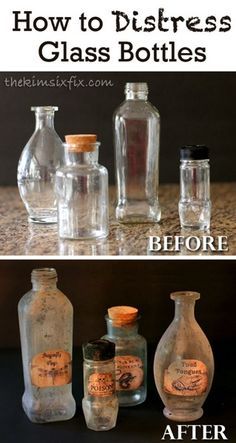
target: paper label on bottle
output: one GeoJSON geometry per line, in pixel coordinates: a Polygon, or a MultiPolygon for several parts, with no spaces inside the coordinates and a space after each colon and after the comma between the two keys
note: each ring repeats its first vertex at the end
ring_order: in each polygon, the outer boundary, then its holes
{"type": "Polygon", "coordinates": [[[180,396],[199,396],[206,392],[208,384],[208,374],[206,365],[202,362],[197,360],[187,359],[182,360],[173,362],[164,373],[164,391],[170,394],[180,396]]]}
{"type": "Polygon", "coordinates": [[[124,356],[115,356],[116,374],[116,391],[127,390],[133,390],[137,389],[142,385],[144,376],[143,365],[141,358],[135,356],[129,355],[124,356]]]}
{"type": "Polygon", "coordinates": [[[111,373],[94,373],[89,376],[88,383],[88,394],[97,397],[107,397],[113,395],[115,391],[115,382],[114,375],[111,373]]]}
{"type": "Polygon", "coordinates": [[[63,350],[59,350],[49,350],[39,354],[35,355],[32,359],[30,367],[31,377],[31,381],[32,385],[42,388],[58,386],[62,386],[67,384],[71,382],[72,376],[72,359],[70,353],[63,350]]]}

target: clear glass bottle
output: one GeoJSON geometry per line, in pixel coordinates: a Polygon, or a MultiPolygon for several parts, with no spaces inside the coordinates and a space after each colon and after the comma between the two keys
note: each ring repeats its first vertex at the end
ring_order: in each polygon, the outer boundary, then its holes
{"type": "Polygon", "coordinates": [[[116,346],[115,350],[116,354],[115,358],[116,370],[116,389],[120,406],[133,406],[144,402],[146,398],[147,388],[147,381],[146,377],[147,367],[147,346],[145,338],[138,334],[138,309],[127,306],[116,306],[108,309],[108,314],[105,318],[107,323],[107,333],[103,338],[107,339],[114,342],[116,346]]]}
{"type": "Polygon", "coordinates": [[[59,108],[52,106],[37,106],[30,109],[35,112],[36,124],[35,131],[23,150],[19,162],[17,176],[19,192],[29,216],[29,221],[40,223],[57,223],[57,207],[55,191],[55,177],[56,169],[61,165],[63,158],[63,145],[61,140],[54,129],[54,114],[59,108]]]}
{"type": "Polygon", "coordinates": [[[126,83],[125,90],[126,99],[118,108],[114,114],[114,138],[116,165],[116,176],[117,196],[116,217],[118,221],[125,223],[134,223],[159,222],[161,217],[161,212],[158,198],[159,172],[160,118],[159,113],[155,107],[148,101],[148,87],[146,83],[126,83]]]}
{"type": "Polygon", "coordinates": [[[22,297],[18,305],[19,322],[25,389],[22,400],[23,408],[27,416],[32,422],[41,423],[71,419],[75,413],[75,401],[72,395],[72,343],[73,321],[73,307],[67,298],[57,287],[57,274],[55,269],[42,268],[32,270],[32,280],[33,288],[22,297]]]}
{"type": "Polygon", "coordinates": [[[162,337],[157,347],[154,362],[154,374],[156,386],[159,394],[165,406],[164,415],[171,420],[183,422],[196,420],[201,417],[203,413],[202,406],[206,399],[211,388],[214,372],[214,361],[211,347],[205,335],[195,319],[194,313],[195,301],[200,298],[200,294],[196,292],[185,291],[183,292],[176,292],[171,294],[171,299],[175,301],[175,315],[174,319],[162,337]]]}
{"type": "Polygon", "coordinates": [[[210,196],[210,176],[209,153],[209,149],[203,145],[189,145],[181,148],[180,153],[180,189],[179,214],[181,227],[185,229],[202,230],[208,230],[210,227],[211,205],[210,196]]]}
{"type": "Polygon", "coordinates": [[[96,135],[72,135],[66,136],[66,165],[58,170],[56,174],[56,182],[58,206],[58,228],[60,238],[73,239],[86,239],[105,238],[108,234],[108,221],[109,214],[108,191],[108,173],[106,168],[98,164],[98,150],[100,143],[96,141],[97,139],[96,135]]]}
{"type": "Polygon", "coordinates": [[[82,401],[82,405],[87,427],[95,431],[104,431],[109,430],[115,427],[116,423],[119,405],[115,389],[115,365],[114,361],[115,351],[115,344],[103,339],[89,342],[83,346],[84,364],[84,397],[82,401]]]}

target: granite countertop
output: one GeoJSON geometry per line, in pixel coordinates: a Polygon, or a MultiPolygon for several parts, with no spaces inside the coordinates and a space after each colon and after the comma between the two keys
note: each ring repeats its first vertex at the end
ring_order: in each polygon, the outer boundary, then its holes
{"type": "Polygon", "coordinates": [[[118,223],[114,218],[114,189],[111,187],[110,230],[109,237],[105,240],[99,241],[59,240],[57,233],[57,225],[44,225],[28,223],[27,214],[16,187],[0,187],[0,255],[4,256],[9,255],[21,255],[63,256],[67,255],[72,256],[109,256],[140,255],[153,257],[163,255],[189,255],[193,256],[200,255],[236,255],[236,183],[211,183],[212,214],[210,236],[224,235],[228,237],[228,251],[223,253],[209,252],[188,252],[184,246],[181,251],[176,253],[170,252],[149,252],[149,236],[180,235],[203,235],[199,233],[185,233],[180,229],[178,213],[178,201],[179,185],[161,185],[159,197],[162,210],[162,218],[160,224],[135,224],[123,225],[118,223]]]}

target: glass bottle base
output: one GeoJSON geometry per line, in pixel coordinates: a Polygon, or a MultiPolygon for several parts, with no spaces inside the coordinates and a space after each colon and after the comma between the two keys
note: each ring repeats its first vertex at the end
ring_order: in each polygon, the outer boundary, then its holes
{"type": "Polygon", "coordinates": [[[41,409],[28,409],[24,402],[22,404],[25,413],[31,422],[36,423],[46,423],[51,422],[64,421],[72,419],[75,414],[75,405],[72,407],[70,411],[63,405],[61,405],[52,409],[50,407],[41,409]]]}
{"type": "Polygon", "coordinates": [[[117,397],[115,397],[109,400],[102,399],[98,399],[98,400],[94,398],[89,400],[85,398],[82,401],[82,407],[87,427],[92,430],[97,431],[107,431],[115,427],[116,425],[118,410],[118,401],[117,397]]]}
{"type": "Polygon", "coordinates": [[[88,240],[105,239],[109,234],[109,232],[107,231],[95,230],[96,229],[88,231],[89,230],[81,230],[77,232],[69,232],[71,233],[65,232],[61,232],[59,229],[59,236],[61,239],[70,240],[88,240]]]}
{"type": "Polygon", "coordinates": [[[33,223],[44,224],[53,224],[57,223],[57,211],[41,211],[37,213],[31,213],[28,218],[28,221],[33,223]]]}
{"type": "Polygon", "coordinates": [[[184,409],[170,411],[168,408],[164,408],[163,412],[164,416],[170,420],[172,420],[178,422],[188,422],[197,420],[202,417],[203,413],[203,409],[201,408],[197,410],[182,410],[184,409]]]}
{"type": "Polygon", "coordinates": [[[157,223],[160,221],[161,217],[161,211],[159,207],[153,207],[145,205],[145,206],[142,211],[141,207],[138,207],[143,205],[139,204],[137,208],[135,205],[126,206],[122,205],[118,205],[116,209],[116,218],[118,222],[126,224],[133,223],[157,223]]]}
{"type": "Polygon", "coordinates": [[[122,407],[132,407],[143,403],[146,399],[146,393],[144,392],[136,391],[138,392],[125,391],[121,391],[116,394],[118,394],[119,406],[122,407]]]}

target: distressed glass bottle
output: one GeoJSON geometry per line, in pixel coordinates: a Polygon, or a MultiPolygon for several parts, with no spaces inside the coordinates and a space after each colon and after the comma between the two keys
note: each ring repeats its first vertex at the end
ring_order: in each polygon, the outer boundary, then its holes
{"type": "Polygon", "coordinates": [[[194,313],[195,301],[200,298],[200,294],[195,292],[185,291],[187,292],[176,292],[171,294],[171,299],[175,301],[175,316],[173,321],[162,337],[157,347],[154,362],[154,374],[156,386],[159,394],[165,406],[164,415],[168,418],[175,421],[183,422],[196,420],[202,416],[203,412],[202,406],[206,399],[211,388],[214,372],[214,361],[212,351],[208,340],[195,319],[194,313]]]}
{"type": "Polygon", "coordinates": [[[58,170],[56,174],[56,182],[58,206],[58,228],[60,238],[71,239],[88,239],[105,238],[108,234],[108,218],[109,214],[108,199],[108,173],[106,168],[98,164],[98,151],[100,144],[97,140],[96,135],[90,134],[84,135],[72,135],[66,136],[65,155],[66,161],[66,165],[58,170]]]}
{"type": "Polygon", "coordinates": [[[211,205],[210,196],[210,176],[209,153],[209,149],[203,145],[192,145],[188,146],[185,146],[180,149],[180,189],[179,214],[181,227],[185,229],[204,230],[208,230],[210,227],[211,205]]]}
{"type": "Polygon", "coordinates": [[[135,223],[158,222],[161,216],[161,212],[158,197],[159,175],[159,161],[160,117],[157,110],[148,100],[148,87],[146,83],[127,83],[125,87],[125,101],[119,106],[114,115],[114,138],[116,165],[116,176],[117,196],[116,217],[118,221],[125,223],[135,223]]]}
{"type": "Polygon", "coordinates": [[[27,416],[32,422],[41,423],[71,419],[75,413],[75,401],[72,395],[72,341],[73,319],[73,309],[69,299],[56,287],[57,274],[55,269],[42,268],[32,270],[32,280],[33,288],[21,298],[18,308],[25,391],[22,400],[23,408],[27,416]]]}
{"type": "Polygon", "coordinates": [[[82,401],[82,405],[87,427],[95,431],[104,431],[109,430],[115,427],[116,423],[119,405],[115,387],[115,365],[114,361],[115,353],[115,345],[107,340],[101,339],[89,342],[83,346],[84,366],[84,397],[82,401]]]}
{"type": "Polygon", "coordinates": [[[57,223],[57,207],[55,191],[55,177],[56,169],[60,166],[63,159],[63,145],[54,128],[54,114],[59,108],[52,106],[39,106],[30,108],[35,112],[36,124],[34,133],[24,148],[19,161],[17,175],[19,192],[29,216],[29,221],[40,223],[57,223]]]}
{"type": "Polygon", "coordinates": [[[145,401],[147,388],[146,372],[147,368],[147,346],[145,338],[138,334],[138,309],[126,306],[116,306],[108,309],[108,315],[106,316],[107,328],[107,333],[104,338],[114,342],[116,346],[115,350],[116,354],[115,358],[116,372],[116,389],[120,406],[132,406],[137,405],[145,401]]]}

